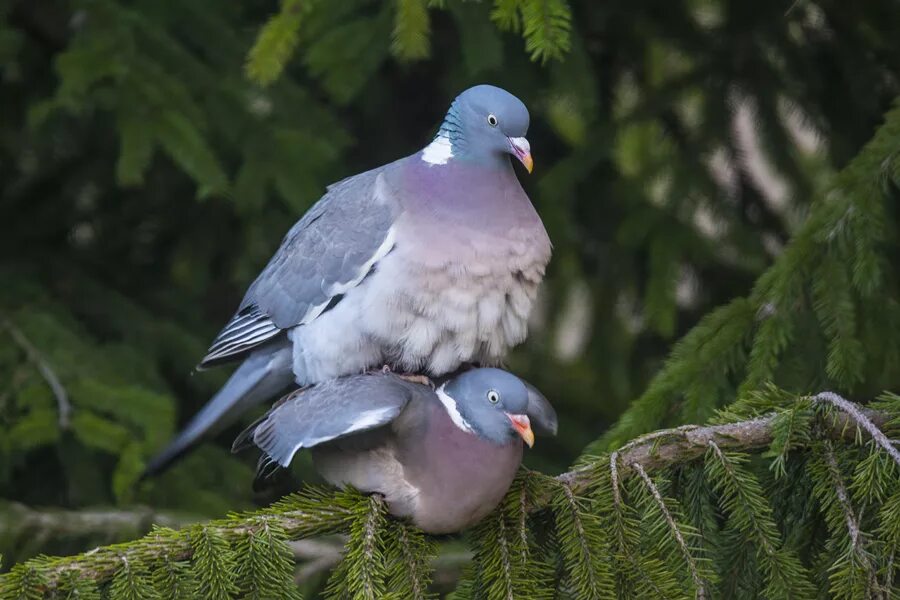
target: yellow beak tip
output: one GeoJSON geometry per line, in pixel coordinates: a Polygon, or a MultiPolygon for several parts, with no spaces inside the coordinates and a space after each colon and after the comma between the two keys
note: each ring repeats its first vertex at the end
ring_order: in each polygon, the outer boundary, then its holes
{"type": "Polygon", "coordinates": [[[529,174],[532,173],[534,165],[532,155],[529,153],[522,158],[522,162],[529,174]]]}

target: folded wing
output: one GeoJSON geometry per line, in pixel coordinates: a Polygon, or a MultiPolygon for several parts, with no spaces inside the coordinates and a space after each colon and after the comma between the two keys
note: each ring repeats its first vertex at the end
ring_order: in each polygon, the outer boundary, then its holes
{"type": "Polygon", "coordinates": [[[346,377],[319,384],[311,388],[294,392],[241,434],[234,443],[233,452],[251,445],[257,446],[273,461],[286,468],[298,450],[378,428],[390,423],[403,411],[411,396],[410,385],[394,375],[378,373],[346,377]]]}
{"type": "Polygon", "coordinates": [[[394,206],[379,177],[380,169],[349,178],[329,187],[327,192],[286,235],[279,249],[248,290],[237,312],[217,336],[199,366],[206,367],[236,358],[273,338],[286,329],[309,323],[332,308],[375,270],[377,263],[393,249],[394,239],[392,226],[395,214],[394,206]]]}

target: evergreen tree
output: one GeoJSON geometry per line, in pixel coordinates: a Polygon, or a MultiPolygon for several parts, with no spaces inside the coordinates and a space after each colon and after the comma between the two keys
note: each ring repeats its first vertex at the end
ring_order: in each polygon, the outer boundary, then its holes
{"type": "Polygon", "coordinates": [[[900,189],[900,8],[892,3],[688,1],[580,2],[566,0],[273,2],[74,0],[70,3],[0,0],[0,339],[0,525],[0,598],[297,597],[294,541],[337,535],[345,556],[329,577],[304,577],[305,592],[333,597],[422,598],[452,589],[453,598],[758,597],[897,598],[900,539],[900,396],[900,308],[896,198],[900,189]],[[191,374],[191,367],[287,229],[331,181],[402,156],[425,143],[449,97],[480,80],[499,84],[521,96],[531,109],[536,178],[523,180],[555,243],[554,259],[528,343],[511,357],[510,368],[544,390],[561,414],[560,439],[541,444],[500,508],[460,542],[433,539],[388,517],[378,499],[309,487],[270,504],[311,474],[308,462],[270,491],[251,497],[252,457],[229,457],[230,430],[157,481],[137,482],[145,461],[223,381],[220,373],[191,374]],[[442,571],[450,554],[467,564],[459,575],[442,571]]]}

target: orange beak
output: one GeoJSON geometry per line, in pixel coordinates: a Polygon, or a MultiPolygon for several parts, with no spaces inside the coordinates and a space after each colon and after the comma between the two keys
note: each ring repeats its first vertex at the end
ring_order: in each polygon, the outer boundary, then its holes
{"type": "Polygon", "coordinates": [[[533,447],[535,440],[534,434],[531,428],[528,416],[523,414],[512,414],[506,413],[511,422],[513,427],[529,447],[529,448],[533,447]]]}
{"type": "Polygon", "coordinates": [[[527,139],[523,137],[516,137],[514,138],[508,138],[512,152],[520,161],[525,167],[530,174],[533,169],[533,159],[530,150],[530,145],[527,139]]]}

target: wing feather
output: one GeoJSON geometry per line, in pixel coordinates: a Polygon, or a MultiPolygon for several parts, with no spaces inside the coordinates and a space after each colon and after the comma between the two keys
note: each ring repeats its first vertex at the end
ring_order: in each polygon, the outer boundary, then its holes
{"type": "Polygon", "coordinates": [[[283,330],[310,323],[332,308],[375,270],[377,263],[391,252],[395,243],[393,224],[397,209],[381,181],[381,168],[351,177],[329,187],[327,192],[285,236],[279,249],[248,290],[236,314],[216,337],[200,365],[204,367],[235,358],[279,335],[283,330]]]}
{"type": "Polygon", "coordinates": [[[287,466],[299,449],[312,447],[327,442],[373,430],[391,423],[403,410],[411,398],[413,385],[391,374],[376,373],[345,377],[292,393],[239,436],[232,449],[238,450],[252,443],[281,466],[287,466]]]}

